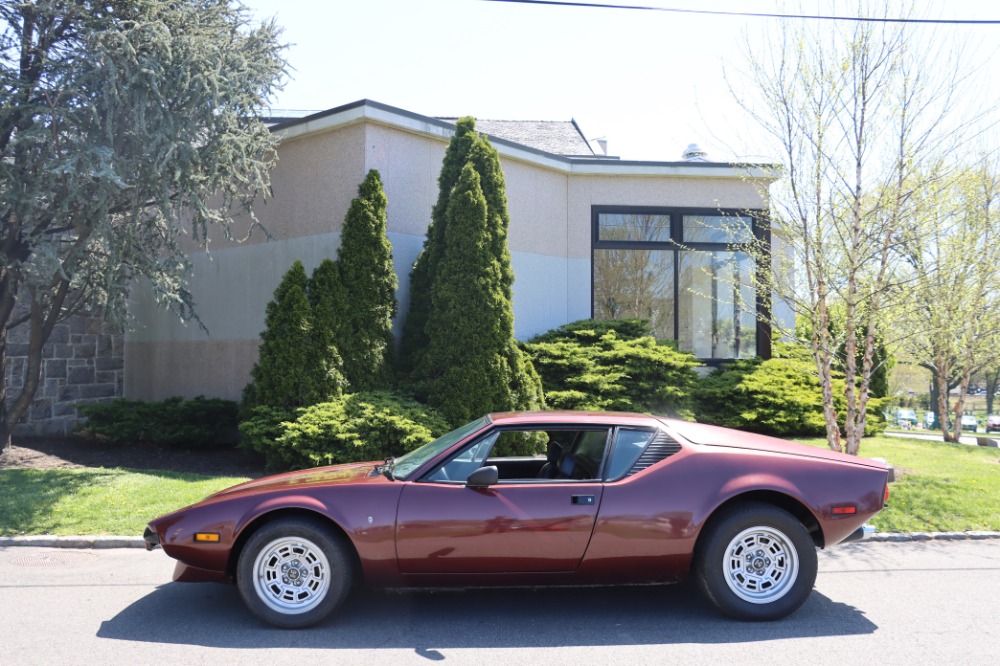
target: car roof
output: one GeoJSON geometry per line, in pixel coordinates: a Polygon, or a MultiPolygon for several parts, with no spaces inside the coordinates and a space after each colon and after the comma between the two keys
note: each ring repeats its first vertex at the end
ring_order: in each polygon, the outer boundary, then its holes
{"type": "Polygon", "coordinates": [[[624,412],[606,412],[560,411],[555,411],[490,413],[489,417],[494,424],[501,425],[546,425],[550,424],[595,425],[627,425],[656,426],[662,422],[659,418],[649,415],[624,412]]]}

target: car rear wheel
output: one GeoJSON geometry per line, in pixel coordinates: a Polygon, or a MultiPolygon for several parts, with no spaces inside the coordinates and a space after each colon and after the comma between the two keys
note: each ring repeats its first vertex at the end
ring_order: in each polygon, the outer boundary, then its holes
{"type": "Polygon", "coordinates": [[[284,628],[305,627],[321,621],[341,604],[349,591],[353,575],[351,554],[341,539],[318,521],[302,518],[285,518],[266,524],[249,539],[239,556],[237,572],[237,583],[241,596],[251,612],[270,624],[284,628]]]}
{"type": "Polygon", "coordinates": [[[724,613],[740,620],[773,620],[786,616],[800,607],[811,593],[817,573],[816,548],[807,530],[796,518],[784,510],[766,504],[747,504],[732,509],[712,520],[696,552],[695,573],[699,585],[710,601],[724,613]]]}

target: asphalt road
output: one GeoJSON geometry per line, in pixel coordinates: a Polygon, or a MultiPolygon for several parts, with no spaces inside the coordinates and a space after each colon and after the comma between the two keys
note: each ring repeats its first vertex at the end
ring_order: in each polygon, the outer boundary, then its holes
{"type": "Polygon", "coordinates": [[[218,585],[169,583],[173,564],[160,550],[150,553],[136,549],[76,550],[17,547],[0,548],[0,664],[313,664],[422,664],[438,661],[454,664],[707,664],[880,664],[996,664],[1000,655],[1000,540],[852,544],[820,553],[820,573],[813,596],[797,613],[783,621],[760,624],[740,623],[720,617],[690,584],[662,587],[394,592],[355,590],[342,610],[318,628],[286,631],[265,627],[248,614],[234,588],[218,585]]]}

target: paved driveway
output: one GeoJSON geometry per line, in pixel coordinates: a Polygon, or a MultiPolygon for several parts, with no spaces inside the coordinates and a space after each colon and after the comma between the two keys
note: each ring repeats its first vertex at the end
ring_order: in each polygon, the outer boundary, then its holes
{"type": "Polygon", "coordinates": [[[173,563],[161,551],[119,550],[60,550],[18,547],[0,548],[0,655],[2,664],[305,664],[424,664],[438,660],[454,664],[819,664],[995,664],[1000,652],[1000,538],[980,541],[852,544],[821,553],[817,589],[803,608],[785,621],[761,624],[740,623],[719,617],[692,586],[436,592],[377,592],[356,590],[340,613],[317,628],[298,631],[275,630],[257,623],[245,610],[235,589],[226,586],[169,583],[173,563]]]}

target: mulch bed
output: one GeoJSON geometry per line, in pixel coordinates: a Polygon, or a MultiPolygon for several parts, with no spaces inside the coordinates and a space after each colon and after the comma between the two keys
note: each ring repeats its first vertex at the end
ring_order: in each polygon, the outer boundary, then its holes
{"type": "Polygon", "coordinates": [[[29,469],[120,468],[173,471],[215,476],[258,477],[265,475],[263,460],[236,448],[193,450],[166,448],[150,445],[113,446],[91,442],[78,438],[50,439],[15,439],[14,444],[0,452],[0,469],[13,468],[29,469]]]}

